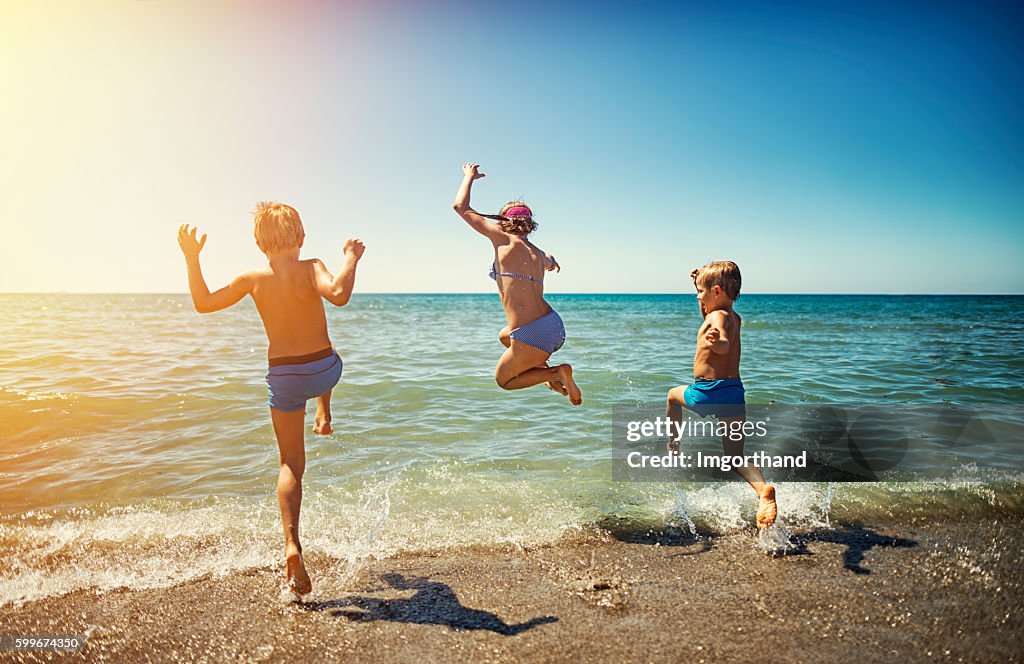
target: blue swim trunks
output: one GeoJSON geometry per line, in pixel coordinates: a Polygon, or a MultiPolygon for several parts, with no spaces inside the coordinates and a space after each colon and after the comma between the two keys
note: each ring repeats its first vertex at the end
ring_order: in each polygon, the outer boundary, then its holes
{"type": "Polygon", "coordinates": [[[270,408],[286,412],[304,411],[307,400],[321,395],[332,389],[338,382],[341,376],[343,364],[340,357],[332,347],[319,352],[304,356],[296,357],[271,358],[267,378],[270,408]]]}
{"type": "Polygon", "coordinates": [[[710,414],[719,417],[733,417],[745,415],[745,394],[742,382],[738,379],[708,380],[696,379],[692,385],[688,386],[684,392],[684,398],[688,406],[694,411],[703,417],[710,414]]]}
{"type": "Polygon", "coordinates": [[[556,312],[553,310],[547,314],[527,324],[510,331],[510,337],[515,340],[545,351],[550,354],[556,352],[565,342],[565,330],[563,321],[556,312]]]}

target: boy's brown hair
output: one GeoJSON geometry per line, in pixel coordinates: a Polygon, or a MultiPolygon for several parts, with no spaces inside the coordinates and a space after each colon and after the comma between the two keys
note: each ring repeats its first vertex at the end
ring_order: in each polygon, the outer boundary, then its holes
{"type": "Polygon", "coordinates": [[[735,300],[739,297],[741,285],[741,275],[738,266],[732,261],[719,260],[708,264],[700,268],[694,280],[696,284],[702,286],[706,289],[719,285],[731,300],[735,300]]]}
{"type": "Polygon", "coordinates": [[[254,234],[256,242],[262,252],[268,253],[302,246],[304,238],[304,230],[298,212],[291,206],[277,202],[260,201],[253,213],[254,223],[254,234]]]}

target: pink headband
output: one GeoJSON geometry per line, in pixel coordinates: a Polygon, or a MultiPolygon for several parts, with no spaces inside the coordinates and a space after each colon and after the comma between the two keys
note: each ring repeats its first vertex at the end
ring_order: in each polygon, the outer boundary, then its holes
{"type": "Polygon", "coordinates": [[[515,218],[528,218],[532,217],[532,211],[527,206],[515,206],[505,211],[502,216],[510,219],[515,218]]]}

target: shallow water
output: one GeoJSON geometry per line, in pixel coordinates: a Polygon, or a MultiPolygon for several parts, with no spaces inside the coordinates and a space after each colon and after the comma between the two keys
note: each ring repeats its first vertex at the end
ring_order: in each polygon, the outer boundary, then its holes
{"type": "MultiPolygon", "coordinates": [[[[496,295],[360,295],[347,307],[328,311],[333,339],[345,359],[344,377],[334,394],[335,434],[308,438],[302,526],[305,550],[345,562],[412,550],[476,544],[550,542],[581,527],[613,521],[637,529],[675,525],[718,533],[751,527],[755,504],[749,487],[738,484],[621,483],[610,480],[612,407],[658,405],[669,387],[689,381],[698,316],[693,296],[562,295],[549,298],[567,323],[568,341],[554,359],[574,364],[586,403],[580,410],[542,387],[509,394],[496,388],[492,376],[503,318],[496,295]]],[[[222,313],[199,317],[185,295],[0,295],[0,603],[55,595],[82,588],[158,587],[201,576],[279,563],[280,521],[274,490],[278,456],[266,409],[265,342],[257,314],[249,302],[222,313]]],[[[948,403],[1008,409],[1000,421],[989,422],[1003,445],[1014,442],[1024,424],[1014,408],[1024,401],[1024,297],[773,296],[746,295],[736,305],[744,319],[742,368],[749,403],[948,403]]],[[[958,470],[937,483],[785,484],[778,491],[786,524],[822,526],[835,518],[907,517],[928,510],[1020,509],[1024,474],[1012,470],[988,471],[983,453],[975,467],[958,470]]]]}

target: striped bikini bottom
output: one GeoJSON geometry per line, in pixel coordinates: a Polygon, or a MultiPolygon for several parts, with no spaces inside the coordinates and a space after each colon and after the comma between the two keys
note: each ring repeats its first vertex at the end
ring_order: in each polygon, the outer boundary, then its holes
{"type": "Polygon", "coordinates": [[[551,354],[558,350],[563,344],[565,340],[565,330],[563,321],[553,309],[551,312],[527,324],[510,331],[510,337],[515,340],[529,345],[551,354]]]}

